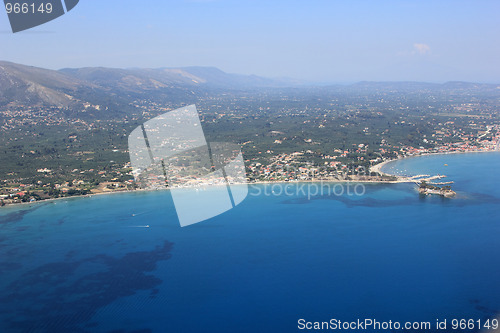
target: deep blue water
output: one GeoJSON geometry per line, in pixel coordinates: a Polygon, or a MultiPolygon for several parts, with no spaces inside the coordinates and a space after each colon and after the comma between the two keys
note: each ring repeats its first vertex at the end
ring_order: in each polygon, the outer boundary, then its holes
{"type": "Polygon", "coordinates": [[[420,197],[412,184],[367,185],[362,196],[348,194],[307,196],[307,184],[288,184],[287,196],[275,185],[253,185],[247,199],[234,209],[202,223],[180,229],[169,191],[130,193],[38,203],[29,206],[1,208],[0,213],[0,332],[299,332],[297,322],[301,318],[311,321],[327,321],[333,318],[345,321],[367,318],[397,321],[431,321],[447,318],[483,319],[497,317],[500,312],[500,190],[500,153],[431,156],[407,159],[390,164],[384,170],[393,172],[397,169],[407,174],[447,174],[458,194],[457,198],[420,197]]]}

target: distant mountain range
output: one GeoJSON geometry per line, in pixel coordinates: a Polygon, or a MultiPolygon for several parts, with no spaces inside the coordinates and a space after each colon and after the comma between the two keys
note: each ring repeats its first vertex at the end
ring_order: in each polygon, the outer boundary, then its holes
{"type": "MultiPolygon", "coordinates": [[[[299,87],[305,83],[288,79],[272,79],[251,75],[230,74],[213,67],[195,67],[173,68],[143,69],[138,68],[126,69],[95,67],[80,68],[72,69],[51,70],[18,64],[10,62],[0,61],[0,105],[41,105],[61,107],[67,107],[96,99],[124,98],[126,100],[143,96],[154,96],[169,99],[177,98],[181,100],[198,92],[206,93],[215,90],[246,90],[266,88],[276,88],[299,87]]],[[[402,92],[410,90],[447,90],[482,89],[499,91],[499,85],[459,82],[452,82],[441,84],[414,82],[361,82],[347,86],[339,86],[321,87],[328,89],[353,92],[374,91],[397,91],[402,92]]]]}
{"type": "Polygon", "coordinates": [[[67,68],[59,70],[50,70],[8,62],[0,61],[0,105],[8,103],[29,104],[44,104],[62,107],[71,105],[75,100],[92,93],[135,94],[173,90],[240,89],[268,88],[287,87],[297,85],[297,81],[282,79],[272,79],[251,75],[230,74],[213,67],[160,68],[156,69],[141,69],[137,68],[127,69],[96,67],[78,68],[67,68]]]}
{"type": "Polygon", "coordinates": [[[41,104],[60,106],[66,106],[70,104],[73,98],[72,94],[77,91],[80,87],[91,87],[93,83],[85,82],[57,71],[28,66],[7,62],[0,62],[0,105],[11,103],[22,104],[26,105],[41,104]]]}
{"type": "Polygon", "coordinates": [[[477,83],[457,81],[452,81],[440,84],[440,83],[419,82],[409,81],[381,82],[362,81],[349,86],[355,89],[371,89],[376,88],[382,90],[414,90],[412,91],[421,90],[460,90],[473,89],[471,90],[483,89],[487,90],[492,89],[500,89],[500,85],[495,84],[477,83]]]}
{"type": "Polygon", "coordinates": [[[248,75],[228,74],[215,67],[195,67],[173,68],[143,69],[122,69],[95,67],[90,68],[68,69],[63,69],[58,72],[105,87],[112,88],[119,88],[133,91],[148,90],[152,90],[177,86],[184,86],[188,87],[197,86],[208,86],[222,88],[232,88],[239,89],[244,88],[267,87],[282,87],[297,84],[290,80],[282,80],[270,79],[253,75],[248,75]]]}

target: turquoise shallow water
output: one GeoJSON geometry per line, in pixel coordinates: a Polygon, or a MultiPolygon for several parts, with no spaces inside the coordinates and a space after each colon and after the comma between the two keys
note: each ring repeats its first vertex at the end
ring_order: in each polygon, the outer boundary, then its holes
{"type": "MultiPolygon", "coordinates": [[[[39,203],[30,206],[1,208],[0,216],[0,332],[296,332],[300,317],[310,321],[327,321],[333,318],[348,321],[363,318],[398,321],[431,321],[447,318],[488,319],[500,314],[500,241],[500,196],[499,153],[426,156],[390,163],[384,171],[411,174],[446,174],[458,193],[457,198],[419,197],[413,184],[367,185],[363,195],[328,195],[328,184],[323,185],[323,195],[307,196],[307,184],[288,184],[287,194],[276,185],[253,185],[247,199],[234,209],[202,223],[183,228],[179,226],[169,191],[130,193],[39,203]]],[[[308,189],[316,194],[318,187],[308,189]]]]}

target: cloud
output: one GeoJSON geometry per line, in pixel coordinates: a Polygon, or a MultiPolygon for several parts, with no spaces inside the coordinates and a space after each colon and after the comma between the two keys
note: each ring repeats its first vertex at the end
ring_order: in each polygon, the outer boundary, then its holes
{"type": "Polygon", "coordinates": [[[414,43],[412,49],[407,49],[407,50],[396,53],[396,56],[401,57],[411,57],[426,56],[431,55],[431,48],[428,44],[422,43],[414,43]]]}
{"type": "Polygon", "coordinates": [[[429,54],[431,50],[429,45],[421,43],[414,43],[414,53],[417,54],[424,55],[429,54]]]}

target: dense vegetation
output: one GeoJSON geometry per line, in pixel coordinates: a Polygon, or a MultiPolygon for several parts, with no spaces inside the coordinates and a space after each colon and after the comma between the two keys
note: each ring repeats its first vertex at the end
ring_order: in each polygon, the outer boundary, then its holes
{"type": "MultiPolygon", "coordinates": [[[[109,95],[99,90],[93,94],[88,90],[81,92],[80,99],[85,97],[93,103],[63,107],[11,104],[0,109],[1,132],[0,137],[0,179],[5,187],[20,183],[44,185],[55,190],[54,184],[82,182],[78,189],[89,188],[103,182],[123,182],[131,178],[127,164],[129,160],[127,146],[129,133],[143,122],[167,111],[191,103],[196,103],[208,142],[225,141],[241,144],[246,162],[268,164],[276,155],[303,152],[302,162],[321,165],[325,155],[335,155],[341,163],[369,167],[370,161],[380,156],[392,157],[404,147],[428,148],[443,144],[477,139],[488,126],[499,123],[500,90],[490,86],[454,85],[361,83],[357,85],[342,87],[277,88],[241,90],[219,88],[192,90],[188,99],[184,88],[146,92],[122,92],[118,89],[109,95]]],[[[485,134],[486,139],[492,139],[497,133],[492,131],[485,134]]]]}

